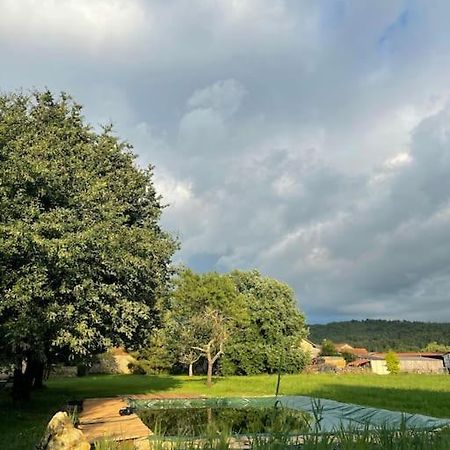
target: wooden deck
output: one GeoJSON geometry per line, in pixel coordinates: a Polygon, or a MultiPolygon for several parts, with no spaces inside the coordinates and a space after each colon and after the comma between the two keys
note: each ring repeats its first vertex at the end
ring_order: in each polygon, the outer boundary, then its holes
{"type": "Polygon", "coordinates": [[[111,439],[121,441],[125,441],[146,438],[151,434],[150,430],[140,419],[135,413],[127,416],[120,416],[119,410],[129,405],[121,398],[104,398],[102,399],[86,399],[83,403],[83,410],[79,417],[79,423],[78,428],[83,431],[90,443],[104,439],[111,439]]]}
{"type": "Polygon", "coordinates": [[[120,416],[119,410],[128,406],[127,398],[144,399],[192,398],[198,398],[198,396],[192,396],[188,395],[182,396],[174,394],[165,393],[161,394],[132,395],[125,397],[84,399],[83,404],[83,410],[79,416],[79,423],[78,427],[84,434],[90,443],[104,439],[120,441],[132,441],[136,444],[140,444],[137,448],[147,448],[148,442],[147,438],[153,433],[141,420],[135,413],[127,416],[120,416]]]}

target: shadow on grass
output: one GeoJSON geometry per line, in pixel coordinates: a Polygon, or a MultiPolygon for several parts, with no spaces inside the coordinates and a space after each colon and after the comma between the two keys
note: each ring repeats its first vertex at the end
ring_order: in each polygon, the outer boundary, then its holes
{"type": "Polygon", "coordinates": [[[408,389],[404,387],[399,388],[391,387],[364,386],[352,385],[329,384],[316,389],[309,393],[309,396],[329,399],[366,406],[404,412],[421,414],[444,418],[450,418],[450,392],[414,388],[408,389]]]}
{"type": "Polygon", "coordinates": [[[31,401],[25,405],[17,406],[13,405],[10,395],[10,390],[5,390],[0,393],[0,435],[2,439],[2,449],[15,450],[31,450],[42,436],[47,423],[54,413],[58,411],[68,400],[95,397],[111,397],[132,394],[143,394],[167,391],[181,386],[182,382],[171,376],[119,375],[102,376],[100,375],[77,378],[63,378],[48,381],[43,389],[33,392],[31,401]]]}

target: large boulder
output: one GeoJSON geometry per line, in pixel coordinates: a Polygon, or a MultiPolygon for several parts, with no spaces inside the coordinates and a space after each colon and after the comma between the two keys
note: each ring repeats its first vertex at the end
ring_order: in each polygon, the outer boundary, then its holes
{"type": "Polygon", "coordinates": [[[90,450],[90,445],[82,432],[75,427],[66,412],[57,412],[48,423],[45,435],[38,447],[39,450],[90,450]]]}

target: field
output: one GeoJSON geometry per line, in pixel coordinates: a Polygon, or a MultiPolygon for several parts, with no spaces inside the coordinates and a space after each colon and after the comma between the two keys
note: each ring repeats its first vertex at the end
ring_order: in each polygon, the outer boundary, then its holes
{"type": "MultiPolygon", "coordinates": [[[[33,399],[27,406],[15,407],[11,404],[7,390],[0,393],[0,434],[2,442],[1,448],[7,450],[30,450],[40,437],[49,418],[69,399],[164,392],[177,393],[187,393],[212,396],[246,396],[273,395],[276,387],[276,376],[267,375],[248,377],[232,377],[216,379],[213,387],[209,389],[205,386],[205,379],[201,377],[159,376],[119,375],[115,376],[94,376],[51,380],[43,390],[34,393],[33,399]]],[[[305,395],[327,398],[345,402],[441,417],[450,418],[450,377],[443,375],[408,375],[384,376],[370,375],[301,374],[282,376],[280,393],[288,395],[305,395]]]]}

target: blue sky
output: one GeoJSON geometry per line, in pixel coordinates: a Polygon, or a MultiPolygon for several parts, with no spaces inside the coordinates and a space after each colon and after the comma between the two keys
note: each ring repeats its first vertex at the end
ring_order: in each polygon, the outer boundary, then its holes
{"type": "Polygon", "coordinates": [[[163,217],[164,227],[178,235],[183,245],[175,260],[202,271],[256,268],[291,284],[310,322],[366,317],[450,321],[450,112],[448,103],[450,91],[450,3],[445,0],[409,1],[221,0],[0,0],[0,85],[3,90],[34,87],[68,91],[84,105],[86,118],[95,125],[113,121],[119,135],[134,144],[139,164],[155,164],[155,184],[168,204],[163,217]]]}

